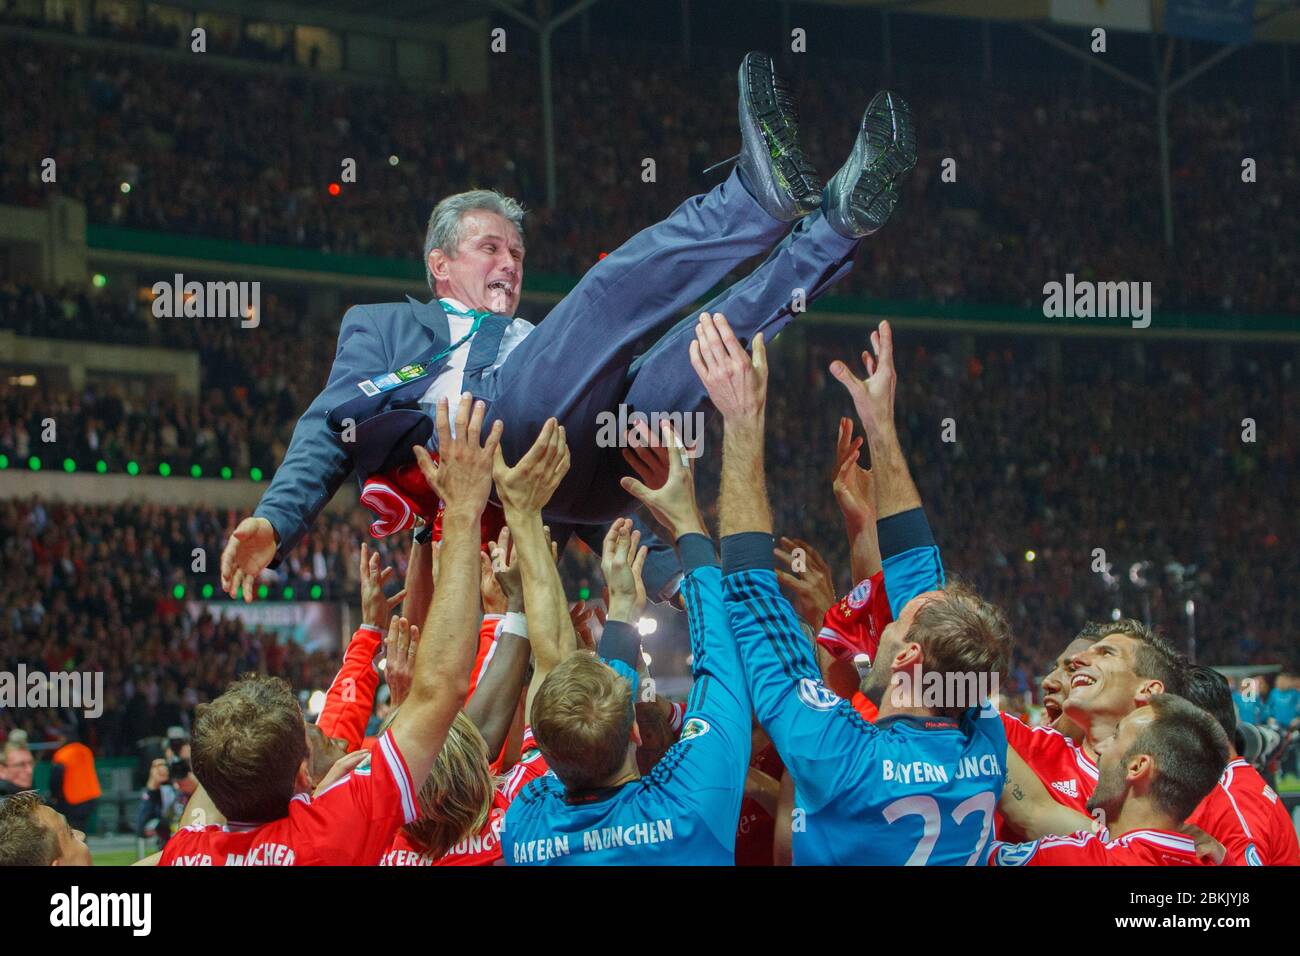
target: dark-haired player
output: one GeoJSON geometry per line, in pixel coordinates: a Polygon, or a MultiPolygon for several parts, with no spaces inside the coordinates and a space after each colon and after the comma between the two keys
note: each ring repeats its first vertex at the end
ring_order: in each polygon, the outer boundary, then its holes
{"type": "Polygon", "coordinates": [[[1240,757],[1233,744],[1237,723],[1230,684],[1222,674],[1205,665],[1194,665],[1189,672],[1187,697],[1215,718],[1223,728],[1232,749],[1228,764],[1217,784],[1189,817],[1189,822],[1201,828],[1226,846],[1226,865],[1300,865],[1300,842],[1290,816],[1278,795],[1249,763],[1240,757]]]}
{"type": "Polygon", "coordinates": [[[1108,824],[1100,833],[1085,831],[1018,844],[996,843],[988,856],[990,866],[1166,866],[1203,864],[1193,839],[1180,830],[1196,806],[1213,788],[1229,757],[1229,744],[1222,728],[1212,716],[1179,696],[1165,692],[1152,697],[1145,706],[1134,709],[1119,721],[1113,734],[1097,741],[1100,777],[1086,809],[1101,815],[1108,824]]]}
{"type": "MultiPolygon", "coordinates": [[[[1156,694],[1182,691],[1187,665],[1168,641],[1136,620],[1087,625],[1078,638],[1093,641],[1069,661],[1069,688],[1063,703],[1063,716],[1077,726],[1084,736],[1077,742],[1054,728],[1030,727],[1013,716],[1002,715],[1008,741],[1057,802],[1083,813],[1098,781],[1098,743],[1112,736],[1122,719],[1156,694]]],[[[1011,830],[998,832],[1001,839],[1020,840],[1023,835],[1011,830]]],[[[1014,767],[1008,784],[1016,784],[1014,767]]]]}

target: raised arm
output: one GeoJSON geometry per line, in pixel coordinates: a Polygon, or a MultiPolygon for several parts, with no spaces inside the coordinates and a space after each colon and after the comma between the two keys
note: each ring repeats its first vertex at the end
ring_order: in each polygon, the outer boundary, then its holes
{"type": "Polygon", "coordinates": [[[466,713],[476,725],[488,746],[488,752],[494,756],[499,753],[509,731],[517,710],[520,694],[526,679],[531,650],[527,633],[523,587],[517,553],[511,547],[509,527],[502,529],[497,541],[490,545],[492,564],[496,580],[506,599],[506,618],[487,667],[466,707],[466,713]]]}
{"type": "Polygon", "coordinates": [[[288,449],[271,483],[251,517],[244,519],[234,530],[221,556],[221,586],[233,598],[242,594],[246,603],[252,600],[257,576],[267,567],[283,558],[299,541],[351,471],[348,453],[332,434],[326,420],[330,410],[357,395],[357,382],[387,367],[384,347],[369,315],[360,308],[352,308],[342,320],[335,359],[325,386],[298,421],[288,449]]]}
{"type": "Polygon", "coordinates": [[[434,593],[439,542],[429,541],[421,542],[417,536],[413,538],[408,560],[407,572],[403,592],[405,596],[402,611],[408,621],[422,628],[427,617],[434,593]]]}
{"type": "Polygon", "coordinates": [[[765,480],[763,440],[767,369],[763,336],[753,338],[751,360],[723,318],[704,315],[697,328],[697,342],[691,346],[691,359],[715,406],[724,417],[724,453],[721,500],[723,586],[730,626],[744,663],[753,709],[793,774],[808,808],[825,795],[804,790],[814,782],[836,782],[858,735],[875,731],[857,718],[850,705],[825,688],[809,643],[788,600],[781,594],[774,569],[772,526],[765,480]]]}
{"type": "Polygon", "coordinates": [[[849,392],[864,428],[871,456],[873,484],[875,489],[879,545],[890,606],[895,619],[911,598],[943,586],[944,576],[940,556],[898,438],[893,411],[897,378],[894,363],[892,329],[886,320],[871,335],[872,350],[861,353],[868,377],[859,380],[841,360],[831,364],[830,372],[849,392]]]}
{"type": "Polygon", "coordinates": [[[379,554],[363,543],[361,548],[360,569],[362,622],[346,648],[343,664],[327,692],[325,702],[316,722],[324,736],[344,740],[349,751],[359,750],[365,736],[364,731],[374,705],[374,696],[380,680],[372,662],[384,635],[383,628],[393,606],[403,600],[406,591],[400,591],[391,597],[384,595],[383,584],[394,574],[391,567],[380,568],[379,554]]]}
{"type": "Polygon", "coordinates": [[[520,566],[534,670],[527,697],[525,721],[530,717],[533,699],[544,678],[562,658],[576,649],[576,640],[562,585],[542,522],[541,512],[570,467],[570,454],[567,448],[564,428],[554,419],[548,419],[532,446],[513,467],[508,467],[499,449],[496,454],[493,475],[520,566]]]}
{"type": "Polygon", "coordinates": [[[863,438],[854,438],[851,419],[841,418],[837,440],[836,466],[832,478],[832,490],[843,516],[850,550],[852,576],[854,584],[867,580],[880,571],[882,566],[877,531],[876,496],[872,472],[859,464],[859,457],[863,438]]]}
{"type": "MultiPolygon", "coordinates": [[[[456,412],[456,432],[452,438],[447,400],[439,401],[435,420],[441,461],[435,464],[423,446],[414,448],[422,473],[443,501],[443,535],[440,559],[440,580],[419,645],[411,689],[391,727],[392,735],[414,781],[425,780],[444,742],[452,720],[464,704],[477,641],[478,625],[478,559],[481,515],[491,487],[493,455],[498,449],[503,424],[495,422],[484,444],[480,446],[481,428],[486,409],[482,402],[473,403],[470,394],[463,394],[456,412]]],[[[420,632],[403,619],[397,625],[409,629],[417,640],[420,632]]]]}
{"type": "Polygon", "coordinates": [[[720,567],[696,502],[691,462],[671,427],[665,424],[658,452],[666,468],[644,468],[632,463],[644,481],[624,477],[622,487],[643,502],[674,540],[683,570],[681,592],[688,617],[694,680],[679,739],[651,773],[652,778],[668,774],[688,782],[688,800],[699,810],[699,817],[707,822],[719,844],[733,848],[750,755],[752,706],[740,653],[733,635],[724,602],[720,567]],[[659,488],[648,486],[664,475],[659,488]]]}

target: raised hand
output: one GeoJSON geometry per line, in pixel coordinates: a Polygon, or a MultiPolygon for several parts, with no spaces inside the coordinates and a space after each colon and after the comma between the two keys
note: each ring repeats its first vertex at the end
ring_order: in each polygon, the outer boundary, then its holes
{"type": "Polygon", "coordinates": [[[657,440],[657,436],[652,436],[648,424],[643,421],[637,421],[628,431],[626,435],[627,444],[622,451],[623,457],[650,489],[660,489],[669,476],[669,462],[665,444],[657,440]]]}
{"type": "Polygon", "coordinates": [[[275,556],[277,545],[276,534],[269,520],[262,517],[249,517],[242,520],[234,530],[223,550],[221,558],[221,589],[232,598],[238,598],[241,588],[245,602],[252,602],[254,585],[258,576],[270,563],[275,556]]]}
{"type": "Polygon", "coordinates": [[[362,614],[362,624],[382,627],[391,609],[404,599],[407,588],[403,588],[390,598],[385,596],[383,587],[395,572],[391,567],[385,567],[380,571],[380,557],[378,551],[372,552],[364,541],[361,548],[360,565],[360,583],[362,614]]]}
{"type": "Polygon", "coordinates": [[[763,333],[756,334],[752,342],[752,357],[739,342],[722,314],[702,313],[696,329],[696,340],[690,344],[690,362],[705,386],[713,404],[727,421],[758,420],[762,418],[765,407],[768,371],[763,333]]]}
{"type": "Polygon", "coordinates": [[[849,392],[863,426],[869,436],[892,430],[894,421],[894,402],[897,378],[894,365],[892,331],[889,321],[881,321],[877,330],[871,333],[871,351],[862,351],[862,358],[867,374],[866,378],[858,379],[844,362],[837,360],[830,365],[830,372],[849,392]]]}
{"type": "Polygon", "coordinates": [[[534,443],[513,467],[507,466],[498,444],[495,450],[492,474],[503,508],[522,513],[539,513],[552,496],[570,467],[570,453],[567,447],[564,428],[552,417],[546,422],[534,443]]]}
{"type": "Polygon", "coordinates": [[[495,571],[493,560],[487,553],[479,551],[480,575],[480,592],[483,611],[487,613],[505,613],[508,608],[508,597],[499,584],[495,571]]]}
{"type": "Polygon", "coordinates": [[[388,635],[385,640],[385,680],[390,689],[390,701],[394,707],[400,705],[409,694],[413,681],[416,656],[420,639],[419,629],[404,618],[393,616],[390,620],[388,635]]]}
{"type": "Polygon", "coordinates": [[[503,425],[500,420],[494,422],[485,442],[480,446],[481,428],[486,411],[485,402],[473,402],[470,393],[466,392],[461,397],[455,417],[455,438],[451,432],[447,399],[438,400],[435,422],[439,445],[439,461],[435,462],[423,446],[414,446],[413,450],[422,473],[432,489],[437,492],[444,505],[444,516],[451,515],[477,520],[485,505],[492,483],[493,456],[498,452],[503,425]]]}
{"type": "Polygon", "coordinates": [[[820,627],[825,613],[836,601],[832,570],[816,549],[803,540],[781,537],[779,548],[774,548],[774,554],[785,569],[778,567],[776,572],[780,585],[789,598],[800,618],[815,629],[820,627]],[[803,570],[796,570],[796,550],[801,551],[803,570]]]}
{"type": "Polygon", "coordinates": [[[649,549],[639,546],[641,532],[634,530],[630,519],[620,518],[612,523],[604,539],[601,566],[609,594],[609,619],[631,623],[639,619],[645,607],[646,595],[641,572],[649,549]]]}
{"type": "Polygon", "coordinates": [[[661,439],[657,447],[640,449],[637,456],[624,455],[643,480],[627,477],[620,479],[621,487],[644,504],[675,540],[688,533],[705,533],[695,497],[693,461],[671,426],[665,420],[661,425],[661,439]]]}
{"type": "MultiPolygon", "coordinates": [[[[508,609],[522,611],[524,607],[524,597],[521,562],[511,545],[511,534],[508,526],[502,528],[497,540],[489,543],[490,566],[496,585],[504,597],[508,609]]],[[[544,527],[543,531],[554,560],[559,558],[556,544],[550,540],[549,527],[544,527]]]]}
{"type": "Polygon", "coordinates": [[[860,437],[854,439],[852,422],[847,418],[841,418],[837,440],[835,469],[832,474],[832,490],[851,531],[875,521],[875,499],[871,471],[860,466],[859,457],[863,441],[860,437]]]}
{"type": "Polygon", "coordinates": [[[594,624],[598,623],[603,627],[607,619],[606,613],[597,605],[589,607],[585,601],[579,600],[569,609],[570,617],[577,640],[579,649],[595,652],[597,647],[594,631],[594,624]]]}

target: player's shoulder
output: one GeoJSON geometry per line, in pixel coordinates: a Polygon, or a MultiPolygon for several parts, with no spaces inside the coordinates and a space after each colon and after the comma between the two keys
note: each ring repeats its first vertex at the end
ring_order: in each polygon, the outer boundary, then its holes
{"type": "Polygon", "coordinates": [[[213,850],[223,833],[223,827],[215,824],[191,824],[180,828],[169,838],[158,861],[158,866],[211,865],[213,850]]]}
{"type": "Polygon", "coordinates": [[[1003,729],[1009,739],[1035,746],[1064,750],[1073,750],[1078,747],[1071,738],[1051,727],[1042,725],[1031,725],[1021,718],[1003,711],[999,713],[1003,729]]]}
{"type": "Polygon", "coordinates": [[[537,811],[553,805],[558,805],[564,803],[565,791],[563,784],[551,772],[547,773],[530,781],[521,788],[511,803],[511,811],[537,811]]]}

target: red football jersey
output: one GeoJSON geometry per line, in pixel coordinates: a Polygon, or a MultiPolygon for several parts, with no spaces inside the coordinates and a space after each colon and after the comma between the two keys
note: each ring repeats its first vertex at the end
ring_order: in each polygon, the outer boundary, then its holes
{"type": "Polygon", "coordinates": [[[1015,844],[995,841],[989,849],[988,866],[1188,866],[1213,865],[1210,861],[1198,858],[1193,839],[1184,835],[1168,831],[1147,829],[1131,831],[1112,841],[1104,829],[1099,835],[1084,830],[1069,836],[1054,836],[1031,842],[1015,844]]]}
{"type": "Polygon", "coordinates": [[[476,657],[471,673],[466,702],[472,697],[490,662],[496,647],[496,641],[502,630],[504,623],[504,615],[488,613],[484,617],[480,626],[478,646],[476,657]]]}
{"type": "Polygon", "coordinates": [[[346,650],[343,664],[327,692],[325,703],[316,722],[325,736],[345,740],[349,752],[361,749],[379,681],[379,677],[372,661],[384,637],[384,632],[374,625],[361,625],[354,634],[346,650]]]}
{"type": "Polygon", "coordinates": [[[825,613],[822,626],[817,638],[818,643],[839,660],[851,660],[856,654],[864,654],[874,662],[883,630],[893,619],[884,583],[884,575],[882,570],[858,584],[825,613]]]}
{"type": "Polygon", "coordinates": [[[224,825],[191,826],[180,829],[167,843],[158,865],[185,866],[371,865],[390,844],[399,827],[416,819],[415,789],[408,769],[389,731],[379,737],[368,758],[318,795],[298,794],[290,801],[287,816],[265,824],[242,824],[232,821],[224,825]]]}
{"type": "Polygon", "coordinates": [[[530,728],[526,728],[523,736],[521,760],[499,781],[488,817],[480,831],[455,845],[444,856],[435,859],[408,837],[404,831],[399,830],[391,846],[380,860],[380,866],[480,866],[503,865],[500,838],[506,812],[513,800],[528,783],[544,775],[548,770],[545,759],[537,747],[530,728]]]}
{"type": "MultiPolygon", "coordinates": [[[[1028,725],[1014,716],[1002,712],[1002,719],[1009,744],[1041,780],[1051,796],[1059,803],[1087,815],[1087,803],[1095,789],[1098,777],[1098,767],[1072,739],[1050,728],[1028,725]]],[[[1012,843],[1022,841],[1025,835],[1010,825],[999,810],[994,816],[997,838],[1012,843]]]]}
{"type": "Polygon", "coordinates": [[[1245,759],[1237,758],[1230,762],[1217,785],[1189,817],[1188,822],[1199,827],[1223,844],[1227,851],[1224,865],[1300,866],[1300,846],[1294,825],[1283,803],[1261,775],[1245,759]]]}

